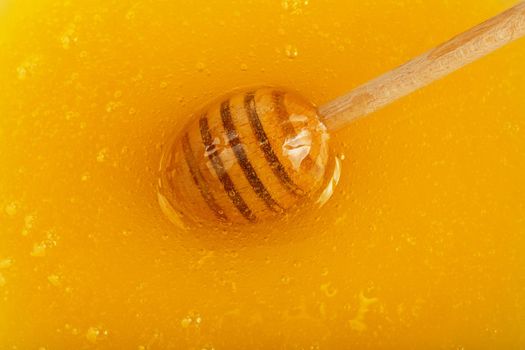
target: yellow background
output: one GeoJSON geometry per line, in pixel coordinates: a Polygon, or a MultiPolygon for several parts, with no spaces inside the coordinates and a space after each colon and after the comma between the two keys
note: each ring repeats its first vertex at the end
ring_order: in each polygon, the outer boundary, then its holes
{"type": "Polygon", "coordinates": [[[237,233],[181,231],[165,219],[157,204],[157,170],[163,142],[204,102],[238,86],[266,84],[290,87],[320,105],[510,6],[514,1],[479,0],[375,1],[316,0],[110,1],[0,0],[0,349],[346,349],[440,348],[445,349],[517,349],[525,346],[525,41],[519,41],[355,124],[332,137],[333,152],[344,156],[341,181],[332,200],[323,209],[311,212],[296,222],[237,233]]]}

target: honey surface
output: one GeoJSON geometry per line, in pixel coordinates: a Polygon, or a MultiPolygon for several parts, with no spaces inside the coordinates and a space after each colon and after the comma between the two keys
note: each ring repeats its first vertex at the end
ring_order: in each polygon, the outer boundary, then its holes
{"type": "Polygon", "coordinates": [[[331,147],[343,159],[341,179],[333,196],[322,209],[308,211],[296,221],[236,230],[181,229],[165,218],[157,199],[158,166],[163,146],[170,134],[183,126],[193,112],[209,100],[239,86],[270,85],[289,87],[319,105],[386,71],[514,4],[508,0],[348,1],[341,0],[225,1],[60,1],[0,0],[0,349],[345,349],[437,348],[442,349],[516,349],[525,347],[525,60],[525,42],[520,40],[332,136],[331,147]]]}

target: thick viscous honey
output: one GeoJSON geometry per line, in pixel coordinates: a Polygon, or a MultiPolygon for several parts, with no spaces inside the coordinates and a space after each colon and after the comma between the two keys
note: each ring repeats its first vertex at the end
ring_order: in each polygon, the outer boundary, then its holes
{"type": "Polygon", "coordinates": [[[337,181],[339,176],[330,172],[329,159],[329,135],[325,126],[320,120],[315,107],[297,95],[282,89],[266,87],[259,87],[233,92],[217,100],[196,113],[183,130],[171,138],[164,148],[160,166],[159,197],[161,207],[172,221],[190,220],[195,224],[216,226],[220,224],[252,224],[278,220],[298,211],[309,202],[319,201],[328,190],[333,195],[332,182],[337,181]],[[326,181],[331,174],[333,179],[326,181]]]}
{"type": "Polygon", "coordinates": [[[172,133],[183,129],[192,114],[212,98],[242,86],[280,86],[296,92],[318,106],[514,4],[512,0],[402,2],[325,0],[295,1],[102,1],[0,0],[0,349],[8,349],[374,349],[423,348],[462,349],[524,348],[525,340],[525,47],[521,40],[331,136],[330,149],[340,161],[340,181],[327,203],[287,220],[251,226],[199,227],[170,221],[159,205],[158,189],[160,156],[172,133]]]}

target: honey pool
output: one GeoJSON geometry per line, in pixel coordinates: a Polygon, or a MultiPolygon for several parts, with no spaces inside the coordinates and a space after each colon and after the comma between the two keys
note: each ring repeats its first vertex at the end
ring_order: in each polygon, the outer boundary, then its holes
{"type": "Polygon", "coordinates": [[[332,198],[321,208],[284,223],[232,229],[183,228],[170,222],[159,208],[157,188],[159,162],[164,144],[173,132],[181,129],[192,112],[213,98],[237,87],[259,85],[284,86],[320,105],[514,4],[511,0],[344,1],[340,0],[217,0],[171,1],[109,0],[102,1],[0,0],[0,349],[126,349],[145,350],[168,349],[525,349],[525,43],[522,39],[332,136],[331,148],[341,161],[341,178],[332,198]]]}

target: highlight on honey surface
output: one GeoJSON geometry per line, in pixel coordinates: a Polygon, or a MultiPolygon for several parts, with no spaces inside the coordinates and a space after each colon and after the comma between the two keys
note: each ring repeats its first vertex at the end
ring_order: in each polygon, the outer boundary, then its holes
{"type": "Polygon", "coordinates": [[[239,90],[222,97],[211,103],[195,114],[182,131],[175,133],[165,147],[160,165],[159,202],[164,212],[173,221],[179,224],[187,219],[199,223],[248,224],[278,219],[293,214],[309,203],[316,202],[322,206],[331,195],[340,175],[340,164],[329,152],[329,134],[319,119],[315,106],[293,93],[279,88],[263,87],[239,90]]]}

